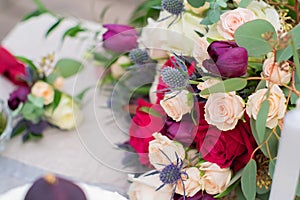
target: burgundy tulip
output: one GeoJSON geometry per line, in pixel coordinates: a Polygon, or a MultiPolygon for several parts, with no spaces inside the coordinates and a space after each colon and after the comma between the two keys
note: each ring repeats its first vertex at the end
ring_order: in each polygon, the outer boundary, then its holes
{"type": "Polygon", "coordinates": [[[223,41],[215,41],[210,44],[207,50],[209,55],[211,59],[204,60],[202,64],[209,71],[215,74],[217,74],[223,77],[239,77],[245,75],[247,71],[248,61],[248,54],[246,49],[242,47],[239,47],[235,42],[223,41]]]}
{"type": "Polygon", "coordinates": [[[103,25],[107,30],[103,35],[103,47],[107,49],[115,52],[122,53],[127,52],[135,48],[137,48],[137,42],[138,34],[136,30],[133,27],[125,25],[113,24],[107,24],[103,25]]]}
{"type": "Polygon", "coordinates": [[[8,101],[8,106],[9,104],[10,109],[14,110],[18,108],[19,104],[27,101],[27,96],[30,92],[30,88],[28,87],[22,86],[20,87],[11,93],[8,101]]]}

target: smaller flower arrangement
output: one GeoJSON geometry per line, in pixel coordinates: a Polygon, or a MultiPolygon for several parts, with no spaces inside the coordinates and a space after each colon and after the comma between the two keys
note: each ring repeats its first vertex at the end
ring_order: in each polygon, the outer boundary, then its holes
{"type": "Polygon", "coordinates": [[[13,129],[12,137],[17,135],[23,133],[23,141],[26,141],[30,139],[42,137],[42,132],[49,126],[53,126],[63,130],[70,130],[76,127],[82,120],[82,116],[80,112],[80,102],[83,96],[83,93],[74,98],[63,91],[64,78],[67,78],[79,72],[82,68],[82,64],[78,61],[66,58],[62,58],[55,63],[55,59],[54,54],[50,54],[42,58],[40,62],[36,64],[32,61],[23,57],[17,57],[17,61],[12,55],[10,58],[10,62],[5,63],[18,63],[23,66],[24,73],[18,73],[14,78],[19,81],[19,85],[10,95],[7,103],[13,114],[17,122],[13,129]]]}

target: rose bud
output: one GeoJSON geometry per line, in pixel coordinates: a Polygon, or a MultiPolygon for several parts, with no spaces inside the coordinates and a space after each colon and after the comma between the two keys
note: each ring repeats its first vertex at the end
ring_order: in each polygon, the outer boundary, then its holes
{"type": "Polygon", "coordinates": [[[10,96],[8,100],[8,106],[9,106],[11,110],[13,110],[17,109],[20,103],[23,103],[27,101],[27,96],[30,92],[30,88],[29,87],[21,86],[10,94],[10,96]]]}
{"type": "Polygon", "coordinates": [[[102,26],[108,30],[103,34],[103,47],[107,49],[115,52],[122,53],[129,51],[135,48],[137,48],[137,42],[138,34],[136,30],[133,27],[124,25],[112,24],[106,24],[102,26]]]}
{"type": "Polygon", "coordinates": [[[210,44],[207,50],[209,55],[211,59],[204,60],[202,64],[209,71],[215,74],[218,74],[223,77],[239,77],[245,75],[247,71],[248,61],[248,54],[246,49],[242,47],[239,47],[235,42],[223,41],[215,41],[210,44]]]}

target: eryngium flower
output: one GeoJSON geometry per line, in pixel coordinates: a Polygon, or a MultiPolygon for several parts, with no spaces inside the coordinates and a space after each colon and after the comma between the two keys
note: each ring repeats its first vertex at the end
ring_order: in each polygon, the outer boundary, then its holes
{"type": "Polygon", "coordinates": [[[161,76],[163,81],[171,88],[183,88],[187,86],[188,82],[188,80],[186,76],[181,72],[178,69],[170,67],[166,67],[161,70],[161,76]]]}
{"type": "Polygon", "coordinates": [[[184,8],[184,4],[179,0],[162,0],[162,4],[161,5],[163,10],[165,10],[170,13],[175,15],[179,15],[182,11],[183,13],[184,8]]]}
{"type": "Polygon", "coordinates": [[[204,60],[202,64],[209,71],[215,74],[217,74],[223,77],[239,77],[245,75],[247,71],[248,61],[248,53],[246,49],[242,47],[239,47],[235,42],[223,41],[215,41],[210,44],[207,50],[209,55],[211,59],[204,60]]]}
{"type": "Polygon", "coordinates": [[[137,48],[138,49],[134,49],[129,52],[129,57],[131,61],[132,62],[136,64],[141,64],[139,65],[146,63],[150,58],[146,50],[141,49],[137,48]]]}

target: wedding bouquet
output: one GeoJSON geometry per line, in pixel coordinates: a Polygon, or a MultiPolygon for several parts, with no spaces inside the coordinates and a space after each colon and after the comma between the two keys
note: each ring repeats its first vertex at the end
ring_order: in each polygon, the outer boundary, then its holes
{"type": "Polygon", "coordinates": [[[139,31],[131,26],[112,24],[103,25],[107,30],[103,36],[103,46],[106,52],[94,51],[95,58],[111,67],[102,82],[119,83],[127,73],[132,73],[127,78],[138,80],[142,70],[149,68],[156,69],[156,74],[150,85],[141,84],[140,88],[149,88],[149,95],[135,95],[128,101],[134,109],[129,109],[133,117],[129,130],[130,139],[128,143],[139,156],[140,163],[153,169],[139,176],[130,176],[131,184],[128,194],[132,200],[151,199],[268,199],[277,155],[278,143],[283,125],[283,119],[287,111],[295,108],[300,94],[300,67],[298,50],[300,46],[299,1],[286,2],[268,1],[187,0],[183,2],[179,0],[163,0],[161,1],[148,1],[137,9],[133,22],[143,24],[145,16],[150,17],[146,26],[139,31]]]}
{"type": "Polygon", "coordinates": [[[7,103],[9,107],[13,112],[13,115],[17,122],[12,131],[12,137],[21,133],[23,133],[23,141],[30,139],[42,137],[42,133],[49,125],[54,126],[63,130],[69,130],[75,128],[82,119],[80,112],[80,101],[83,95],[83,93],[74,98],[62,91],[64,82],[64,78],[67,78],[79,72],[82,67],[81,63],[75,60],[64,58],[60,59],[55,64],[55,59],[54,54],[50,54],[42,58],[41,61],[36,63],[24,57],[15,57],[9,52],[5,48],[1,47],[0,51],[2,73],[12,82],[19,86],[11,93],[7,103]]]}

